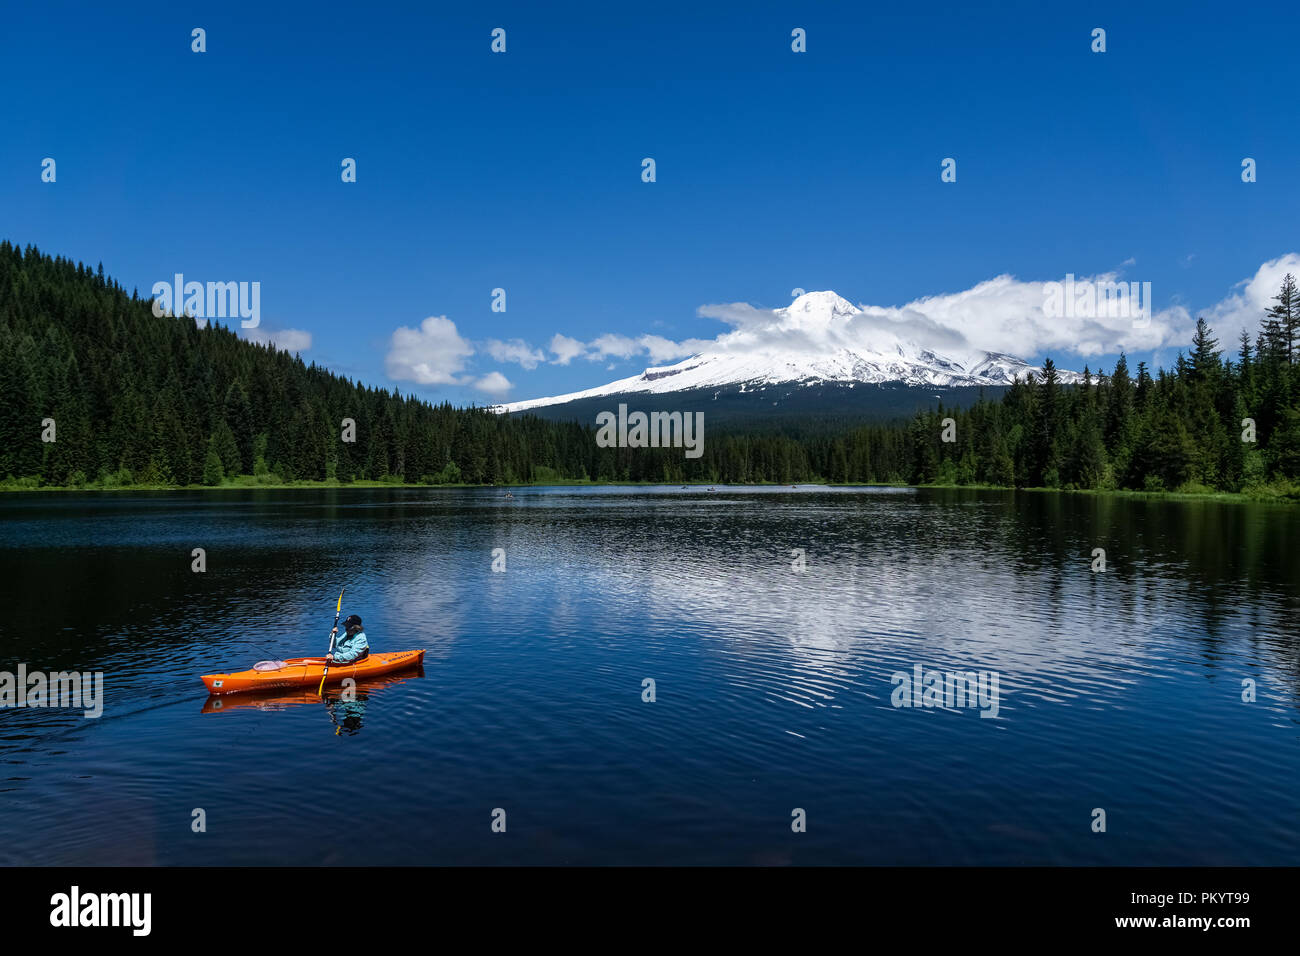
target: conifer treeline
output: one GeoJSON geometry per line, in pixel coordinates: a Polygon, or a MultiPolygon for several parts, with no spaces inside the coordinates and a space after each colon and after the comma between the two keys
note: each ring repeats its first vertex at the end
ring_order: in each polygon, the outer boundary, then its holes
{"type": "Polygon", "coordinates": [[[966,411],[922,413],[909,425],[911,482],[966,483],[1090,489],[1195,490],[1241,491],[1273,484],[1281,492],[1294,495],[1300,471],[1300,298],[1293,275],[1287,275],[1253,342],[1243,331],[1236,360],[1226,359],[1205,319],[1198,319],[1190,355],[1179,354],[1174,369],[1153,374],[1140,361],[1133,376],[1122,353],[1111,373],[1091,376],[1086,368],[1082,385],[1061,388],[1052,360],[1046,360],[1042,379],[1015,383],[998,403],[979,402],[966,411]],[[955,441],[943,442],[942,418],[952,418],[955,441]]]}
{"type": "Polygon", "coordinates": [[[999,402],[982,400],[967,410],[921,412],[910,423],[806,427],[753,433],[707,431],[701,458],[685,459],[682,449],[599,448],[593,426],[438,405],[355,383],[270,346],[255,344],[214,323],[201,330],[191,320],[154,316],[150,303],[86,266],[0,241],[0,481],[21,486],[213,485],[240,474],[266,481],[309,480],[504,483],[563,480],[757,482],[927,482],[1103,488],[1176,488],[1190,485],[1233,491],[1274,481],[1289,485],[1300,473],[1300,298],[1289,276],[1254,345],[1244,335],[1238,360],[1224,362],[1209,329],[1201,321],[1191,355],[1153,377],[1141,363],[1133,377],[1122,357],[1111,374],[1088,375],[1083,386],[1062,387],[1049,360],[1042,380],[1016,383],[999,402]],[[1240,441],[1245,418],[1253,418],[1257,442],[1240,441]],[[356,442],[342,441],[343,419],[354,419],[356,442]],[[56,441],[41,441],[45,419],[55,420],[56,441]]]}
{"type": "Polygon", "coordinates": [[[51,485],[215,484],[228,475],[260,475],[269,480],[379,479],[502,482],[571,474],[560,463],[580,463],[591,439],[584,427],[544,423],[534,418],[506,419],[481,409],[458,409],[356,384],[278,349],[241,340],[233,331],[212,323],[201,330],[192,320],[154,316],[150,301],[127,293],[98,270],[4,242],[0,244],[0,478],[36,479],[51,485]],[[55,420],[55,442],[41,442],[42,420],[55,420]],[[344,418],[355,420],[355,443],[342,441],[344,418]]]}

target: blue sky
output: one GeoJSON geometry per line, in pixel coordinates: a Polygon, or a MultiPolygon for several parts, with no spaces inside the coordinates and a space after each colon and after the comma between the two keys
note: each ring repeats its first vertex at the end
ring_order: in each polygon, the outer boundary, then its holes
{"type": "MultiPolygon", "coordinates": [[[[647,354],[555,362],[553,335],[589,343],[607,335],[711,340],[729,327],[696,311],[713,303],[785,306],[793,288],[833,289],[855,303],[889,307],[970,289],[1001,274],[1027,283],[1107,273],[1151,283],[1156,310],[1214,311],[1229,326],[1258,303],[1235,285],[1300,249],[1294,5],[1000,4],[996,7],[779,3],[607,5],[551,4],[132,4],[128,12],[58,2],[10,8],[0,46],[5,105],[0,108],[0,237],[94,263],[142,293],[179,271],[195,281],[260,281],[263,327],[311,335],[304,357],[363,380],[458,403],[527,398],[593,386],[655,364],[647,354]],[[387,361],[398,328],[418,329],[429,316],[445,316],[465,350],[447,385],[394,380],[387,361]],[[518,340],[542,357],[533,369],[492,357],[487,342],[518,340]],[[508,394],[474,388],[494,371],[512,383],[508,394]],[[942,158],[958,160],[958,182],[940,182],[942,158]],[[358,182],[340,182],[342,158],[357,159],[358,182]],[[490,52],[492,28],[507,29],[507,53],[490,52]],[[191,28],[207,30],[207,53],[191,53],[191,28]],[[1258,182],[1241,182],[1242,157],[1258,161],[1258,182]],[[1107,29],[1107,52],[1090,51],[1092,28],[1107,29]],[[57,182],[40,182],[43,157],[57,160],[57,182]],[[807,30],[807,53],[791,52],[792,28],[807,30]],[[491,290],[506,289],[507,312],[491,312],[491,290]],[[657,182],[641,182],[642,158],[655,158],[657,182]]],[[[1186,324],[1171,320],[1162,344],[1129,351],[1171,362],[1186,324]]],[[[1050,351],[1063,367],[1110,365],[1113,350],[1076,359],[1057,335],[1050,351]]]]}

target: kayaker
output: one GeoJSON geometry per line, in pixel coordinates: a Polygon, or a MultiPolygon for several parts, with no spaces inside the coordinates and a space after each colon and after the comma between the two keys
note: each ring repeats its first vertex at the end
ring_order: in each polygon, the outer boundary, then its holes
{"type": "MultiPolygon", "coordinates": [[[[327,655],[326,660],[336,664],[354,664],[366,658],[369,653],[368,641],[362,626],[361,617],[353,613],[344,620],[345,635],[335,643],[333,653],[327,655]]],[[[337,634],[338,630],[337,626],[331,630],[331,637],[337,634]]]]}

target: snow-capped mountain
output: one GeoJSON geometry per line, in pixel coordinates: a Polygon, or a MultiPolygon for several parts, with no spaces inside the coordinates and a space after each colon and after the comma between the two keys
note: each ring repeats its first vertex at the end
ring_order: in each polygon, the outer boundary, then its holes
{"type": "MultiPolygon", "coordinates": [[[[514,412],[599,397],[635,393],[658,395],[695,389],[734,388],[741,392],[764,389],[771,385],[841,385],[894,383],[915,387],[1006,386],[1032,372],[1038,378],[1043,371],[1007,354],[960,350],[947,355],[925,347],[908,337],[905,323],[885,320],[875,313],[860,309],[830,290],[801,294],[789,306],[766,313],[760,329],[740,325],[699,353],[674,365],[646,368],[642,373],[593,388],[557,396],[519,401],[495,406],[497,412],[514,412]]],[[[1063,385],[1082,381],[1079,373],[1057,370],[1063,385]]]]}

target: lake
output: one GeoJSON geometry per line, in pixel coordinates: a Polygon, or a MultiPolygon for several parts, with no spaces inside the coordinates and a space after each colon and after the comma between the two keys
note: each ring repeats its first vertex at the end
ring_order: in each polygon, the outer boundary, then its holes
{"type": "Polygon", "coordinates": [[[1292,557],[1300,510],[1279,505],[998,491],[799,487],[571,487],[502,489],[348,489],[0,496],[0,671],[103,671],[103,715],[34,707],[0,709],[0,862],[7,864],[944,864],[1293,865],[1300,857],[1300,566],[1292,557]],[[340,587],[344,614],[360,613],[373,650],[428,649],[422,670],[341,692],[209,701],[198,675],[247,668],[258,660],[324,653],[340,587]],[[907,690],[916,675],[942,695],[946,673],[979,675],[983,694],[938,701],[907,690]],[[192,571],[193,549],[204,549],[206,571],[192,571]]]}

